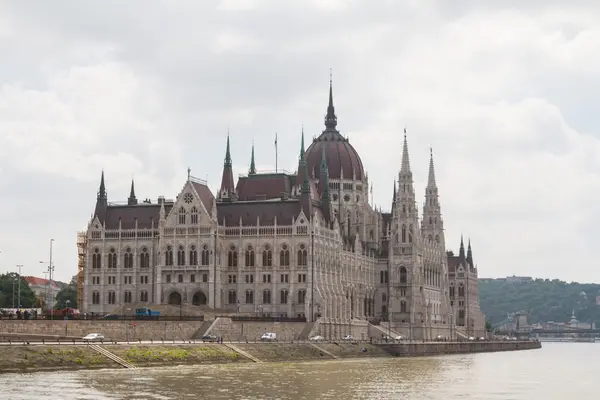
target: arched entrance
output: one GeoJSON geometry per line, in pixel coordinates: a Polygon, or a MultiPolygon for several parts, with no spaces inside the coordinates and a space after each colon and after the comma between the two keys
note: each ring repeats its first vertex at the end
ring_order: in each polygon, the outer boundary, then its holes
{"type": "Polygon", "coordinates": [[[205,294],[201,291],[199,291],[195,293],[192,300],[192,304],[196,306],[205,305],[207,304],[207,298],[205,294]]]}
{"type": "Polygon", "coordinates": [[[173,292],[169,295],[168,300],[168,304],[175,305],[181,305],[182,299],[181,294],[177,292],[173,292]]]}

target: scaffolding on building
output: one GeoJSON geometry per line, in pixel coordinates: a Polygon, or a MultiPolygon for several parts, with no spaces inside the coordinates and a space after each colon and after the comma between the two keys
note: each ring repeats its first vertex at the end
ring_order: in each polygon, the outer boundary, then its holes
{"type": "Polygon", "coordinates": [[[86,264],[87,252],[87,236],[86,232],[78,232],[77,237],[78,261],[77,288],[77,303],[79,309],[84,309],[84,280],[86,264]]]}

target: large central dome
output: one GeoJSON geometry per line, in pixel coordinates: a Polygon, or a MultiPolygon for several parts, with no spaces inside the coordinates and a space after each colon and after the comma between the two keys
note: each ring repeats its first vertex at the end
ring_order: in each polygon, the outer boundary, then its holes
{"type": "Polygon", "coordinates": [[[307,150],[305,154],[309,176],[320,177],[320,168],[323,152],[327,160],[329,179],[340,179],[343,172],[343,178],[351,180],[363,180],[364,176],[364,170],[362,162],[358,154],[349,141],[342,136],[336,128],[337,124],[337,119],[334,111],[332,89],[332,85],[330,80],[329,98],[329,102],[325,119],[325,124],[326,128],[319,137],[314,140],[307,150]]]}

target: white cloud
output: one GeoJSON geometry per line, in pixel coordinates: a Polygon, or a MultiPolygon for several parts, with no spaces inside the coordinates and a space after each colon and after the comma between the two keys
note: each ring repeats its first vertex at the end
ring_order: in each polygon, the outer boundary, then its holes
{"type": "Polygon", "coordinates": [[[247,173],[251,142],[255,143],[258,169],[274,169],[273,132],[279,132],[279,168],[296,169],[301,128],[304,124],[307,142],[322,129],[329,68],[333,68],[335,102],[340,128],[360,153],[374,187],[376,204],[389,209],[394,176],[399,168],[403,127],[407,127],[418,198],[422,199],[428,164],[429,146],[433,146],[449,247],[456,248],[461,232],[471,237],[481,276],[521,274],[588,281],[600,279],[600,272],[591,267],[600,254],[592,238],[600,218],[596,204],[600,189],[600,146],[598,124],[586,111],[600,86],[600,8],[596,3],[543,1],[494,3],[465,0],[453,2],[332,1],[271,3],[247,0],[219,2],[215,7],[195,2],[177,4],[130,2],[126,6],[104,1],[102,7],[78,7],[66,2],[34,9],[16,4],[2,6],[0,21],[0,50],[11,55],[0,67],[0,207],[13,213],[0,217],[2,262],[25,265],[37,274],[37,258],[45,256],[47,239],[55,236],[63,280],[75,272],[74,232],[84,227],[93,208],[101,168],[105,170],[110,200],[125,200],[133,175],[139,198],[174,197],[181,188],[188,166],[215,189],[220,183],[226,132],[229,127],[235,172],[247,173]]]}

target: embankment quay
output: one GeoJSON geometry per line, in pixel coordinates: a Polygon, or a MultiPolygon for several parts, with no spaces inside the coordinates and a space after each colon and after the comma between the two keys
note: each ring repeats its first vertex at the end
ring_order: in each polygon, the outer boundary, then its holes
{"type": "Polygon", "coordinates": [[[541,347],[540,342],[528,341],[435,342],[411,342],[386,344],[330,342],[307,343],[244,343],[233,342],[213,343],[195,343],[190,340],[185,342],[158,343],[154,342],[119,342],[86,344],[74,341],[51,342],[33,342],[25,343],[5,342],[2,346],[3,356],[0,360],[0,372],[13,372],[105,368],[130,368],[176,365],[191,365],[241,363],[286,362],[382,357],[410,357],[537,349],[541,347]]]}
{"type": "Polygon", "coordinates": [[[194,365],[251,362],[291,362],[309,360],[329,360],[350,358],[422,356],[536,349],[541,347],[540,342],[524,341],[484,341],[452,340],[442,341],[404,340],[393,343],[378,343],[387,330],[377,326],[364,327],[363,333],[353,341],[331,341],[309,342],[308,338],[321,332],[315,323],[300,322],[234,321],[229,318],[220,317],[210,321],[130,321],[108,320],[97,321],[81,320],[54,321],[50,320],[0,320],[0,346],[4,355],[0,361],[0,372],[96,368],[126,368],[186,364],[194,365]],[[81,338],[90,333],[103,333],[105,341],[86,345],[81,338]],[[258,340],[264,332],[276,333],[278,342],[274,343],[262,343],[258,340]],[[223,343],[205,343],[201,338],[206,335],[218,336],[223,339],[223,343]]]}

